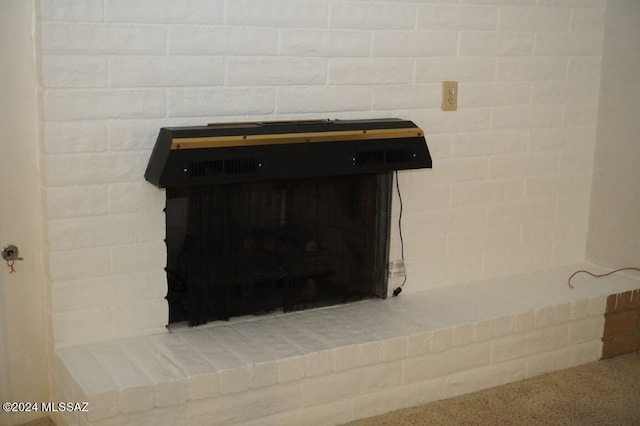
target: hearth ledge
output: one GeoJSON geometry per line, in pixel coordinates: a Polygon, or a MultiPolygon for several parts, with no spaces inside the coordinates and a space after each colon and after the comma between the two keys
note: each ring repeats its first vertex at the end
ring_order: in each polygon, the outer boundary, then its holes
{"type": "Polygon", "coordinates": [[[600,359],[607,296],[640,288],[640,274],[618,274],[597,280],[582,274],[574,278],[575,290],[567,287],[567,276],[579,269],[607,272],[603,267],[579,264],[526,274],[411,293],[410,287],[397,298],[367,301],[321,309],[216,323],[193,329],[177,327],[167,333],[61,348],[55,352],[52,368],[53,401],[89,401],[88,412],[52,412],[57,425],[152,424],[156,425],[203,424],[336,424],[471,392],[600,359]]]}

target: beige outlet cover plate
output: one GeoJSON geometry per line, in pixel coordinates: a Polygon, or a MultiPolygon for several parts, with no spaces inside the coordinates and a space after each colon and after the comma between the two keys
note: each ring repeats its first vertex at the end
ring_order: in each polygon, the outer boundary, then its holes
{"type": "Polygon", "coordinates": [[[457,110],[458,98],[458,81],[442,81],[442,102],[441,107],[443,111],[453,111],[457,110]]]}

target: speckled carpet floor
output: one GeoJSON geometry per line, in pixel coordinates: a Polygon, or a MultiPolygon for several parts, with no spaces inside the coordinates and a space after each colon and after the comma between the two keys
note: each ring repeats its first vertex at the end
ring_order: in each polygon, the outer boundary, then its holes
{"type": "Polygon", "coordinates": [[[353,422],[348,426],[470,425],[519,425],[564,425],[587,426],[595,425],[620,426],[640,426],[640,351],[607,360],[600,361],[466,395],[353,422]]]}
{"type": "MultiPolygon", "coordinates": [[[[454,426],[462,425],[521,426],[531,425],[542,426],[570,425],[580,426],[604,425],[609,426],[640,426],[640,351],[608,360],[597,362],[470,394],[353,422],[348,426],[394,426],[433,425],[454,426]]],[[[31,426],[49,426],[54,425],[47,418],[25,424],[31,426]]]]}

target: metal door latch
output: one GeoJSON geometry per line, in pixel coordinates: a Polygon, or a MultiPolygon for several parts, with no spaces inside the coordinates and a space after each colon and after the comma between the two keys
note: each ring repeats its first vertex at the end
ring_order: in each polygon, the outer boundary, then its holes
{"type": "Polygon", "coordinates": [[[13,245],[8,245],[2,249],[1,254],[2,258],[6,261],[24,260],[19,256],[19,251],[17,246],[13,245]]]}
{"type": "Polygon", "coordinates": [[[10,269],[10,273],[15,273],[14,264],[16,260],[23,260],[23,258],[19,257],[19,251],[17,246],[13,245],[9,245],[4,247],[0,253],[1,257],[6,261],[10,269]]]}

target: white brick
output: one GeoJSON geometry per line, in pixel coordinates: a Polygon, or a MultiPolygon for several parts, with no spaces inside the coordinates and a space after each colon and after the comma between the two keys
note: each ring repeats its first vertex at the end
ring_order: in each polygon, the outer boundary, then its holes
{"type": "Polygon", "coordinates": [[[605,6],[606,0],[538,0],[538,3],[542,6],[574,7],[597,8],[601,8],[605,6]]]}
{"type": "Polygon", "coordinates": [[[277,33],[275,29],[263,28],[229,27],[187,26],[175,25],[169,27],[167,31],[167,49],[169,54],[234,55],[267,55],[276,53],[277,41],[277,33]]]}
{"type": "Polygon", "coordinates": [[[138,213],[130,213],[118,215],[79,217],[67,219],[55,219],[49,221],[49,229],[50,247],[54,250],[61,250],[104,246],[163,239],[164,235],[164,215],[160,209],[156,212],[138,213]]]}
{"type": "Polygon", "coordinates": [[[44,119],[49,120],[82,120],[86,119],[161,117],[165,115],[165,97],[163,92],[159,90],[110,90],[102,89],[70,90],[59,89],[44,91],[44,119]]]}
{"type": "Polygon", "coordinates": [[[165,21],[165,0],[139,0],[135,2],[129,2],[126,0],[105,0],[105,15],[106,21],[121,22],[144,23],[161,23],[165,21]]]}
{"type": "Polygon", "coordinates": [[[559,168],[559,157],[558,152],[546,151],[531,153],[517,153],[494,156],[489,158],[489,178],[506,178],[524,176],[532,176],[557,172],[559,168]]]}
{"type": "Polygon", "coordinates": [[[567,368],[592,362],[598,361],[602,354],[602,348],[603,344],[600,338],[599,339],[570,346],[565,350],[565,356],[567,364],[567,368]]]}
{"type": "Polygon", "coordinates": [[[554,324],[554,307],[549,306],[542,308],[535,309],[534,328],[541,328],[548,327],[554,324]]]}
{"type": "Polygon", "coordinates": [[[177,117],[186,116],[200,116],[211,117],[219,115],[267,114],[273,112],[274,104],[274,90],[267,88],[255,88],[251,89],[245,88],[187,88],[185,89],[169,89],[168,94],[168,103],[167,108],[169,116],[177,117]]]}
{"type": "Polygon", "coordinates": [[[471,344],[473,340],[473,324],[467,324],[458,326],[453,329],[453,346],[458,347],[465,346],[471,344]]]}
{"type": "Polygon", "coordinates": [[[555,212],[556,200],[552,198],[544,198],[542,199],[520,201],[504,204],[498,204],[489,206],[487,216],[487,226],[503,226],[511,224],[530,223],[547,223],[553,220],[555,212]]]}
{"type": "Polygon", "coordinates": [[[423,5],[418,7],[418,29],[450,31],[461,30],[469,31],[480,30],[495,30],[498,17],[498,8],[494,7],[487,7],[443,5],[423,5]]]}
{"type": "Polygon", "coordinates": [[[491,125],[492,129],[512,129],[536,127],[548,127],[557,126],[562,123],[562,109],[561,105],[542,105],[526,106],[501,107],[497,107],[493,109],[491,125]]]}
{"type": "Polygon", "coordinates": [[[333,364],[333,371],[342,371],[350,369],[357,367],[359,363],[360,353],[362,349],[360,345],[348,345],[350,346],[345,346],[334,349],[333,364]]]}
{"type": "Polygon", "coordinates": [[[106,295],[109,284],[109,280],[105,277],[96,278],[56,282],[52,284],[52,311],[55,313],[60,312],[102,307],[107,301],[106,295]]]}
{"type": "Polygon", "coordinates": [[[104,122],[46,122],[44,125],[44,137],[45,149],[47,153],[89,152],[97,152],[104,151],[106,147],[106,128],[104,122]]]}
{"type": "Polygon", "coordinates": [[[195,375],[188,378],[188,383],[189,391],[187,400],[192,400],[210,398],[219,395],[219,377],[217,372],[212,373],[195,375]]]}
{"type": "Polygon", "coordinates": [[[282,383],[300,380],[305,376],[306,368],[305,359],[301,356],[297,356],[278,360],[277,361],[277,379],[278,383],[282,383]]]}
{"type": "Polygon", "coordinates": [[[317,58],[266,57],[264,58],[231,58],[227,60],[227,85],[253,86],[258,85],[305,85],[324,84],[326,80],[326,60],[317,58]]]}
{"type": "Polygon", "coordinates": [[[430,351],[431,341],[433,333],[426,332],[419,333],[407,336],[406,343],[406,356],[410,357],[424,354],[430,351]]]}
{"type": "Polygon", "coordinates": [[[431,233],[453,231],[472,230],[476,230],[484,225],[485,221],[485,210],[484,206],[423,212],[414,214],[407,214],[406,218],[403,216],[403,226],[415,230],[415,236],[425,236],[431,233]]]}
{"type": "Polygon", "coordinates": [[[525,375],[525,369],[526,365],[524,359],[515,361],[498,364],[453,374],[444,378],[444,386],[443,393],[447,398],[469,393],[515,381],[522,380],[525,375]]]}
{"type": "Polygon", "coordinates": [[[110,151],[137,150],[148,150],[150,153],[153,148],[160,128],[167,125],[166,119],[123,120],[112,121],[107,124],[107,143],[110,151]]]}
{"type": "Polygon", "coordinates": [[[125,25],[116,24],[112,25],[80,23],[63,23],[43,22],[41,28],[41,44],[43,53],[74,54],[87,54],[91,55],[110,54],[131,54],[135,53],[148,54],[162,54],[165,50],[165,33],[163,28],[153,26],[125,25]]]}
{"type": "Polygon", "coordinates": [[[107,187],[104,185],[93,185],[91,186],[77,186],[53,188],[48,188],[46,193],[47,209],[49,219],[78,217],[80,216],[104,214],[108,211],[107,196],[107,187]]]}
{"type": "Polygon", "coordinates": [[[590,172],[593,165],[593,156],[594,152],[593,149],[586,148],[582,150],[567,150],[562,152],[559,166],[559,170],[563,172],[590,172]]]}
{"type": "Polygon", "coordinates": [[[604,21],[605,9],[602,7],[598,8],[576,8],[572,10],[571,30],[575,31],[586,31],[599,32],[604,30],[604,21]]]}
{"type": "Polygon", "coordinates": [[[515,315],[508,315],[503,317],[499,317],[495,319],[494,329],[493,331],[495,337],[500,337],[512,334],[513,332],[514,323],[515,319],[515,315]]]}
{"type": "Polygon", "coordinates": [[[414,84],[410,85],[396,85],[376,87],[373,91],[373,108],[377,110],[394,109],[409,109],[430,107],[431,108],[437,107],[441,104],[438,99],[441,94],[441,88],[439,84],[425,84],[419,85],[414,84]]]}
{"type": "Polygon", "coordinates": [[[446,111],[442,111],[439,109],[418,110],[413,113],[414,121],[420,122],[423,128],[429,129],[432,133],[449,132],[461,132],[489,130],[491,111],[489,108],[467,108],[459,110],[454,114],[446,111]]]}
{"type": "Polygon", "coordinates": [[[466,232],[456,232],[448,234],[448,241],[447,250],[448,254],[453,255],[472,252],[477,252],[497,246],[504,247],[512,247],[518,245],[520,238],[520,230],[518,226],[511,226],[507,227],[496,227],[488,229],[475,230],[466,232]]]}
{"type": "Polygon", "coordinates": [[[429,348],[429,352],[440,352],[445,351],[452,347],[453,343],[453,329],[449,328],[444,329],[436,330],[432,333],[429,348]]]}
{"type": "Polygon", "coordinates": [[[513,6],[516,5],[526,6],[529,5],[535,5],[537,0],[465,0],[466,3],[475,4],[500,4],[513,6]]]}
{"type": "Polygon", "coordinates": [[[111,315],[108,307],[104,307],[94,308],[62,312],[52,314],[53,337],[57,344],[63,345],[82,343],[88,341],[103,340],[111,337],[111,315]]]}
{"type": "Polygon", "coordinates": [[[108,63],[109,77],[109,85],[113,87],[151,87],[182,86],[195,86],[218,85],[224,83],[224,62],[221,58],[201,57],[185,57],[147,56],[143,57],[127,56],[110,58],[108,63]]]}
{"type": "Polygon", "coordinates": [[[595,142],[595,124],[597,120],[597,114],[598,108],[596,103],[574,104],[568,104],[564,106],[565,113],[564,114],[564,124],[567,126],[587,126],[591,127],[591,134],[585,136],[584,140],[588,145],[593,146],[595,142]]]}
{"type": "Polygon", "coordinates": [[[355,29],[413,29],[415,24],[416,7],[408,4],[377,3],[373,4],[358,2],[338,2],[331,5],[330,28],[355,29]]]}
{"type": "Polygon", "coordinates": [[[309,377],[317,376],[326,374],[332,371],[333,365],[333,351],[325,350],[321,351],[309,353],[304,356],[306,367],[306,376],[309,377]]]}
{"type": "Polygon", "coordinates": [[[106,304],[122,304],[163,298],[167,292],[167,282],[166,273],[161,269],[156,271],[121,275],[113,275],[108,278],[108,290],[104,300],[106,304]]]}
{"type": "Polygon", "coordinates": [[[365,111],[371,109],[371,88],[363,86],[324,86],[320,87],[286,87],[278,88],[277,93],[277,113],[294,113],[302,111],[309,112],[365,111]]]}
{"type": "Polygon", "coordinates": [[[460,37],[459,54],[462,56],[512,56],[529,55],[533,52],[534,42],[534,35],[530,33],[518,33],[514,32],[510,33],[506,32],[502,33],[486,32],[461,32],[460,37]]]}
{"type": "Polygon", "coordinates": [[[273,386],[265,389],[251,390],[238,395],[230,395],[209,399],[187,402],[187,424],[201,425],[221,425],[244,422],[256,418],[262,418],[274,414],[298,409],[300,405],[300,383],[287,383],[273,386]]]}
{"type": "Polygon", "coordinates": [[[39,2],[40,8],[40,18],[44,21],[52,20],[53,21],[102,21],[104,14],[102,0],[45,0],[39,2]]]}
{"type": "Polygon", "coordinates": [[[594,297],[594,298],[590,299],[589,312],[589,316],[599,317],[603,315],[606,311],[607,297],[605,296],[594,297]]]}
{"type": "Polygon", "coordinates": [[[44,55],[42,61],[42,79],[44,87],[102,87],[106,86],[106,61],[102,58],[84,58],[73,56],[62,56],[44,55]]]}
{"type": "Polygon", "coordinates": [[[233,25],[245,25],[295,27],[310,28],[326,27],[328,18],[328,6],[325,0],[307,0],[303,1],[289,0],[235,0],[226,4],[226,23],[233,25]]]}
{"type": "Polygon", "coordinates": [[[354,58],[337,58],[329,61],[329,83],[334,84],[381,84],[404,83],[411,82],[413,71],[412,60],[408,58],[393,59],[389,58],[370,58],[366,59],[354,58]]]}
{"type": "Polygon", "coordinates": [[[535,8],[525,7],[503,7],[500,11],[500,19],[498,29],[502,31],[569,31],[571,14],[570,9],[547,8],[539,7],[535,8]]]}
{"type": "Polygon", "coordinates": [[[261,388],[278,383],[278,364],[274,361],[270,361],[268,362],[261,362],[253,364],[249,369],[249,388],[261,388]]]}
{"type": "MultiPolygon", "coordinates": [[[[447,245],[446,234],[443,233],[439,234],[431,234],[428,240],[423,237],[415,237],[412,235],[404,235],[403,238],[405,250],[405,260],[407,263],[424,261],[425,260],[438,258],[446,256],[446,247],[447,245]]],[[[399,257],[400,252],[399,247],[397,252],[399,257]]]]}
{"type": "Polygon", "coordinates": [[[153,242],[138,243],[119,246],[111,246],[111,252],[112,264],[111,269],[112,273],[130,273],[145,272],[164,269],[166,261],[166,249],[165,244],[161,241],[155,241],[153,242]]]}
{"type": "Polygon", "coordinates": [[[418,263],[405,264],[407,275],[411,277],[418,277],[421,281],[421,288],[426,289],[472,281],[482,274],[482,253],[472,252],[459,255],[426,259],[418,263]]]}
{"type": "Polygon", "coordinates": [[[603,336],[604,324],[605,320],[604,315],[602,315],[595,317],[588,317],[580,321],[572,322],[569,326],[569,343],[571,344],[580,343],[593,340],[598,340],[603,336]]]}
{"type": "Polygon", "coordinates": [[[302,405],[306,407],[349,398],[357,394],[357,388],[358,384],[363,378],[363,369],[352,369],[342,372],[319,376],[305,379],[302,383],[302,405]]]}
{"type": "Polygon", "coordinates": [[[109,207],[109,211],[113,213],[118,213],[139,212],[145,210],[160,211],[164,208],[165,202],[165,192],[145,182],[130,183],[115,183],[109,186],[108,191],[109,207]]]}
{"type": "Polygon", "coordinates": [[[48,185],[54,186],[100,184],[110,182],[136,181],[140,179],[148,161],[148,156],[139,152],[134,154],[89,154],[49,155],[46,160],[46,173],[48,185]]]}
{"type": "Polygon", "coordinates": [[[219,377],[220,393],[224,395],[227,394],[236,394],[248,390],[250,379],[249,369],[246,367],[241,367],[239,368],[226,369],[219,372],[219,377]]]}
{"type": "Polygon", "coordinates": [[[51,277],[54,282],[105,276],[109,274],[110,266],[110,253],[108,248],[92,248],[88,249],[57,251],[50,251],[50,261],[51,277]]]}
{"type": "Polygon", "coordinates": [[[570,58],[567,78],[571,80],[599,80],[601,62],[600,57],[577,57],[575,58],[570,58]]]}
{"type": "Polygon", "coordinates": [[[524,332],[530,330],[534,327],[534,311],[525,311],[527,312],[522,312],[515,315],[513,333],[519,333],[524,332]]]}
{"type": "Polygon", "coordinates": [[[565,195],[579,193],[583,193],[588,190],[590,183],[590,173],[564,173],[545,176],[536,176],[527,178],[525,193],[525,197],[535,198],[565,195]]]}
{"type": "Polygon", "coordinates": [[[540,33],[536,35],[535,55],[552,56],[600,56],[602,49],[602,42],[603,38],[602,33],[572,32],[564,32],[562,33],[540,33]]]}
{"type": "Polygon", "coordinates": [[[483,341],[490,340],[494,337],[494,334],[496,319],[492,318],[492,319],[480,321],[473,324],[473,328],[472,337],[473,342],[479,342],[483,341]]]}
{"type": "Polygon", "coordinates": [[[281,31],[279,52],[281,55],[298,56],[329,57],[339,57],[343,56],[347,57],[368,56],[370,52],[371,36],[365,32],[357,31],[337,31],[294,29],[285,29],[281,31]]]}
{"type": "Polygon", "coordinates": [[[489,81],[494,79],[496,64],[495,58],[475,57],[433,57],[429,58],[416,58],[416,82],[437,82],[449,80],[464,81],[489,81]]]}
{"type": "Polygon", "coordinates": [[[459,182],[477,180],[486,178],[487,172],[487,158],[459,158],[461,159],[441,160],[438,169],[434,171],[432,178],[434,183],[459,182]]]}
{"type": "Polygon", "coordinates": [[[492,362],[497,363],[505,361],[545,352],[561,348],[567,345],[568,335],[568,325],[564,324],[545,328],[533,330],[526,333],[520,333],[496,339],[494,342],[492,357],[492,362]]]}
{"type": "Polygon", "coordinates": [[[563,57],[547,57],[542,56],[538,57],[505,57],[497,59],[497,78],[500,80],[521,80],[525,81],[534,80],[558,80],[566,78],[567,68],[567,58],[563,57]]]}
{"type": "Polygon", "coordinates": [[[169,23],[212,24],[222,23],[224,19],[224,0],[166,0],[164,5],[165,11],[165,21],[169,23]]]}
{"type": "Polygon", "coordinates": [[[597,81],[583,80],[577,81],[557,81],[535,82],[532,88],[532,102],[545,104],[556,103],[585,102],[597,102],[598,90],[599,85],[597,81]]]}
{"type": "Polygon", "coordinates": [[[373,51],[374,56],[396,57],[419,56],[455,56],[457,48],[457,33],[453,32],[413,32],[396,31],[392,32],[378,32],[374,34],[373,51]]]}
{"type": "Polygon", "coordinates": [[[420,382],[444,376],[459,371],[481,366],[489,363],[491,354],[491,342],[485,342],[470,345],[458,348],[454,348],[444,352],[406,359],[403,361],[404,365],[404,374],[403,383],[408,384],[420,382]]]}
{"type": "Polygon", "coordinates": [[[404,337],[397,337],[392,339],[388,339],[383,342],[383,347],[382,358],[383,362],[387,362],[400,360],[407,356],[408,338],[404,337]]]}
{"type": "Polygon", "coordinates": [[[224,0],[144,0],[133,2],[129,2],[125,0],[106,0],[106,20],[116,22],[147,23],[180,23],[213,24],[223,22],[224,0]]]}
{"type": "Polygon", "coordinates": [[[450,201],[451,189],[449,185],[445,184],[438,184],[436,185],[427,185],[415,188],[403,188],[401,184],[401,189],[403,196],[403,208],[405,212],[421,212],[431,210],[436,210],[450,207],[450,201]]]}
{"type": "Polygon", "coordinates": [[[567,303],[562,304],[553,306],[554,313],[553,311],[553,323],[556,324],[567,322],[570,320],[571,312],[571,304],[567,303]]]}
{"type": "Polygon", "coordinates": [[[529,378],[567,368],[566,352],[568,348],[563,348],[558,350],[532,356],[527,358],[526,377],[529,378]]]}
{"type": "Polygon", "coordinates": [[[512,178],[510,179],[464,182],[452,184],[452,207],[458,207],[498,203],[523,199],[524,189],[524,180],[519,178],[512,178]]]}
{"type": "MultiPolygon", "coordinates": [[[[113,332],[117,335],[122,336],[139,334],[142,331],[160,332],[164,330],[168,322],[168,308],[166,300],[160,299],[111,306],[111,319],[113,332]]],[[[165,405],[156,402],[157,406],[165,405]]]]}
{"type": "Polygon", "coordinates": [[[520,82],[469,83],[461,82],[459,88],[458,104],[459,108],[490,106],[517,105],[529,104],[531,87],[530,83],[520,82]]]}
{"type": "Polygon", "coordinates": [[[474,132],[455,134],[453,140],[452,155],[455,157],[473,157],[484,156],[492,154],[500,154],[526,151],[527,147],[528,132],[524,130],[509,130],[497,132],[474,132]]]}

